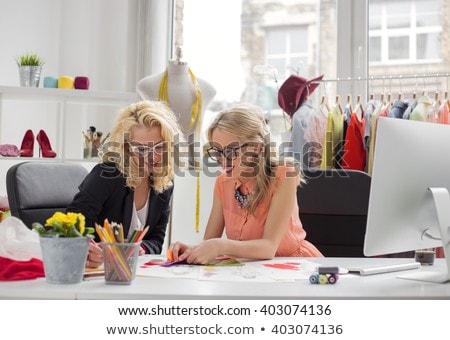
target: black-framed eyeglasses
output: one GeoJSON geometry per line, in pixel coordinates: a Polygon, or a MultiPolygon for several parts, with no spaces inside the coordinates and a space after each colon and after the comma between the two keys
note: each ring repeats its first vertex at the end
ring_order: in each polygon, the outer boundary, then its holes
{"type": "Polygon", "coordinates": [[[219,162],[223,156],[224,157],[225,157],[228,161],[236,159],[238,157],[238,153],[240,149],[248,145],[249,144],[245,143],[244,144],[234,147],[227,147],[223,149],[222,150],[213,146],[209,148],[206,150],[208,155],[208,157],[217,162],[219,162]]]}
{"type": "Polygon", "coordinates": [[[156,154],[154,155],[162,156],[167,150],[168,144],[166,141],[162,141],[152,146],[145,145],[140,143],[133,142],[129,142],[129,147],[130,153],[139,157],[146,157],[151,154],[156,154]]]}

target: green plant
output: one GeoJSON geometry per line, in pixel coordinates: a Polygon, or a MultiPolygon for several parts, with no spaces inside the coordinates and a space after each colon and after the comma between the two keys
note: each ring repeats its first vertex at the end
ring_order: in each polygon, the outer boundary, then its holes
{"type": "Polygon", "coordinates": [[[15,59],[16,62],[18,66],[41,66],[46,62],[36,54],[28,53],[21,55],[15,59]]]}
{"type": "Polygon", "coordinates": [[[64,237],[78,237],[87,236],[93,238],[94,228],[90,227],[85,227],[85,216],[80,213],[68,212],[67,214],[60,212],[55,212],[54,215],[46,220],[45,227],[41,224],[37,222],[32,224],[32,228],[37,231],[41,235],[55,236],[64,237]]]}

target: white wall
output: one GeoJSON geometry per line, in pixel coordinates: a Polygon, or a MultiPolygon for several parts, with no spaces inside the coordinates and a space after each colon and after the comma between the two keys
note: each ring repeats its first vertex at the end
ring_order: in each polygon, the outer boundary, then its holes
{"type": "Polygon", "coordinates": [[[36,52],[47,61],[43,69],[43,76],[51,75],[56,76],[66,75],[70,76],[85,75],[91,79],[91,90],[134,91],[135,78],[128,81],[127,74],[135,74],[135,67],[136,53],[129,55],[128,50],[128,42],[136,30],[137,21],[129,19],[137,17],[137,8],[134,1],[112,0],[67,0],[63,1],[55,0],[1,0],[0,5],[0,41],[2,45],[0,51],[0,85],[19,86],[18,72],[14,59],[17,55],[26,52],[36,52]]]}
{"type": "MultiPolygon", "coordinates": [[[[171,56],[170,22],[173,7],[170,0],[0,0],[0,86],[19,86],[18,70],[14,58],[20,54],[28,52],[37,53],[45,59],[41,82],[44,76],[89,76],[92,91],[110,91],[135,92],[136,81],[147,75],[161,72],[171,56]]],[[[20,146],[25,131],[30,128],[36,133],[41,129],[45,129],[53,145],[58,135],[57,116],[58,108],[54,102],[42,101],[5,100],[0,107],[0,144],[14,144],[20,146]]],[[[66,153],[73,157],[82,150],[82,131],[94,124],[99,130],[108,131],[119,108],[111,106],[94,107],[80,104],[69,105],[66,120],[66,153]]],[[[194,242],[203,237],[203,228],[199,234],[194,231],[195,214],[192,203],[195,196],[191,177],[176,179],[175,215],[172,225],[172,236],[178,240],[194,242]]],[[[201,212],[202,227],[206,224],[212,196],[211,180],[202,179],[201,212]]],[[[5,174],[13,163],[27,159],[12,160],[0,157],[0,195],[6,195],[5,174]]],[[[35,144],[35,159],[39,150],[35,144]]],[[[94,164],[82,163],[89,168],[94,164]]]]}
{"type": "MultiPolygon", "coordinates": [[[[19,86],[19,80],[17,67],[14,58],[23,53],[37,53],[46,60],[41,77],[41,88],[44,76],[88,76],[90,80],[90,89],[96,91],[135,91],[136,73],[136,51],[132,54],[128,54],[128,43],[137,25],[134,19],[137,15],[134,1],[112,0],[68,0],[64,1],[54,0],[1,0],[0,5],[0,86],[19,86]]],[[[25,131],[30,128],[36,133],[41,129],[45,129],[54,145],[57,135],[56,117],[57,113],[55,102],[5,102],[2,107],[1,136],[0,144],[10,143],[20,146],[25,131]]],[[[111,112],[111,108],[99,107],[94,109],[79,105],[75,109],[74,119],[68,123],[74,128],[68,132],[76,138],[73,144],[77,142],[82,143],[81,131],[85,131],[89,125],[93,125],[105,130],[111,126],[107,113],[111,112]],[[89,113],[89,119],[76,119],[85,116],[89,113]]],[[[117,110],[113,109],[112,120],[117,110]]]]}

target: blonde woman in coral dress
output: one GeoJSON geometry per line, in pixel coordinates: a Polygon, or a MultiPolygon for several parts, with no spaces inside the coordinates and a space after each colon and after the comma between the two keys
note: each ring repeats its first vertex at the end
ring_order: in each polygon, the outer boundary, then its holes
{"type": "Polygon", "coordinates": [[[260,108],[250,104],[239,104],[218,114],[208,130],[209,147],[207,151],[210,158],[218,162],[223,167],[223,173],[216,179],[213,202],[203,241],[196,245],[187,245],[181,242],[176,242],[170,246],[175,260],[185,260],[189,263],[208,264],[218,257],[224,255],[237,258],[262,259],[270,259],[274,257],[323,257],[317,248],[305,239],[306,233],[302,226],[299,216],[296,193],[301,180],[300,175],[293,163],[286,159],[282,161],[272,156],[269,131],[260,108]]]}

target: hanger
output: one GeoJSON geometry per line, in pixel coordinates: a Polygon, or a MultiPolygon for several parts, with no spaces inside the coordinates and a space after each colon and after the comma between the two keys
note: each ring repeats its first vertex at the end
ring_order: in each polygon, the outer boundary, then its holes
{"type": "Polygon", "coordinates": [[[398,101],[402,101],[403,99],[402,84],[402,77],[400,74],[399,81],[399,90],[397,99],[398,101]]]}
{"type": "Polygon", "coordinates": [[[350,114],[353,113],[352,101],[351,94],[348,94],[347,97],[347,102],[346,106],[349,108],[350,114]]]}
{"type": "Polygon", "coordinates": [[[329,111],[328,100],[327,96],[323,95],[321,99],[321,101],[320,106],[325,106],[329,111]]]}
{"type": "Polygon", "coordinates": [[[357,101],[356,105],[355,112],[360,120],[364,117],[364,107],[362,102],[361,95],[358,95],[357,97],[357,101]],[[362,113],[358,116],[358,112],[362,113]]]}
{"type": "Polygon", "coordinates": [[[439,97],[439,91],[435,91],[434,102],[436,104],[440,106],[441,105],[441,101],[439,97]]]}
{"type": "Polygon", "coordinates": [[[388,108],[392,105],[392,94],[390,93],[388,93],[387,98],[385,103],[385,107],[388,108]]]}
{"type": "Polygon", "coordinates": [[[390,93],[388,93],[386,103],[389,104],[392,102],[392,94],[390,93]]]}
{"type": "Polygon", "coordinates": [[[336,107],[340,114],[344,114],[344,111],[340,102],[340,96],[338,95],[336,95],[335,107],[336,107]]]}
{"type": "Polygon", "coordinates": [[[330,108],[328,104],[328,99],[326,95],[322,95],[320,106],[321,111],[323,112],[323,108],[324,110],[325,108],[326,112],[327,115],[330,110],[330,108]]]}

